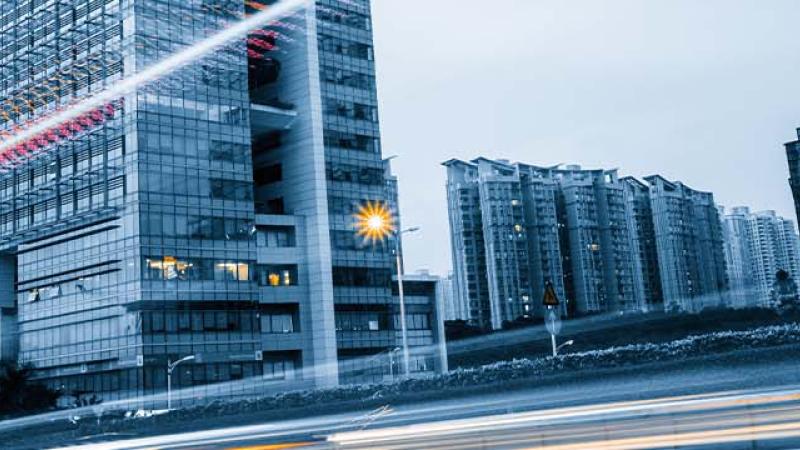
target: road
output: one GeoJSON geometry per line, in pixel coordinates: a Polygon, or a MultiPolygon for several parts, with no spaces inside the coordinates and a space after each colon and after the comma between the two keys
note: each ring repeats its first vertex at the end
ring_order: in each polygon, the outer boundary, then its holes
{"type": "Polygon", "coordinates": [[[588,449],[640,449],[681,447],[741,449],[800,447],[800,386],[791,389],[771,390],[678,397],[632,402],[623,402],[474,418],[332,434],[321,444],[317,448],[364,449],[512,449],[545,448],[557,450],[588,449]]]}
{"type": "Polygon", "coordinates": [[[623,379],[605,378],[531,389],[518,392],[394,407],[390,404],[372,411],[360,411],[320,417],[152,437],[94,443],[80,446],[85,449],[224,449],[263,450],[285,448],[326,449],[330,448],[433,449],[545,448],[560,449],[747,448],[800,448],[800,372],[792,360],[768,365],[754,364],[738,367],[721,366],[643,374],[623,379]]]}

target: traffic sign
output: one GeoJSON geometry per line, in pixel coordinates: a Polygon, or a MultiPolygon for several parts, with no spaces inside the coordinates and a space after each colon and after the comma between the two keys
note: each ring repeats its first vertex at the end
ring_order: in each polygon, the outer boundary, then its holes
{"type": "Polygon", "coordinates": [[[548,309],[545,315],[545,324],[547,329],[550,334],[555,336],[559,335],[562,328],[562,321],[559,314],[555,309],[548,309]]]}
{"type": "Polygon", "coordinates": [[[559,305],[560,303],[552,283],[548,281],[546,284],[543,299],[543,305],[545,306],[554,307],[559,305]]]}

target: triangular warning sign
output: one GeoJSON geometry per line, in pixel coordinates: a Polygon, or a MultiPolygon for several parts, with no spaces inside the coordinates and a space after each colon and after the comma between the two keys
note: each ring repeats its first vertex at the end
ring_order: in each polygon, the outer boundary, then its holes
{"type": "Polygon", "coordinates": [[[553,286],[551,282],[547,282],[545,288],[543,299],[543,305],[548,306],[559,306],[559,300],[553,286]]]}

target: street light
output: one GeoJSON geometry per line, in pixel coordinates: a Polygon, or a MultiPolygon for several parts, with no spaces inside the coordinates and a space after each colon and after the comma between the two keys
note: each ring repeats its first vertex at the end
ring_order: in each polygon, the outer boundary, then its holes
{"type": "Polygon", "coordinates": [[[555,356],[557,355],[559,350],[564,347],[573,345],[574,344],[574,340],[569,340],[556,347],[554,354],[555,353],[554,357],[555,356]]]}
{"type": "Polygon", "coordinates": [[[195,359],[197,357],[194,355],[190,355],[173,362],[168,360],[167,371],[167,391],[168,411],[172,411],[171,404],[171,383],[172,373],[176,367],[180,364],[184,362],[190,361],[195,359]]]}
{"type": "Polygon", "coordinates": [[[410,374],[410,360],[406,319],[403,278],[403,266],[400,245],[401,235],[418,231],[421,227],[411,227],[401,230],[397,230],[391,213],[385,204],[378,202],[368,202],[360,208],[356,215],[357,223],[357,234],[365,239],[374,243],[385,240],[391,235],[395,235],[395,247],[400,311],[404,373],[407,379],[410,374]]]}
{"type": "Polygon", "coordinates": [[[397,347],[388,352],[389,358],[389,364],[390,378],[393,383],[395,379],[394,376],[394,354],[397,352],[401,351],[401,348],[397,347]]]}

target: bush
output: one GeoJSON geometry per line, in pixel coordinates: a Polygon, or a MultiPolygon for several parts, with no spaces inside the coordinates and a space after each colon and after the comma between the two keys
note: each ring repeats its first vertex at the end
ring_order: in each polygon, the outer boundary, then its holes
{"type": "MultiPolygon", "coordinates": [[[[184,428],[194,420],[263,413],[274,414],[278,417],[287,417],[287,410],[294,409],[305,415],[337,411],[344,407],[350,409],[375,406],[387,402],[400,402],[458,395],[471,388],[480,387],[503,386],[510,382],[550,376],[575,374],[585,371],[640,365],[646,363],[672,362],[741,350],[800,344],[800,324],[792,324],[765,327],[744,331],[729,331],[691,336],[666,343],[647,343],[627,345],[554,357],[505,361],[468,369],[459,369],[430,378],[405,380],[387,385],[346,386],[335,388],[298,391],[244,400],[218,400],[205,404],[171,412],[160,416],[126,420],[123,414],[106,411],[96,420],[81,421],[71,432],[75,437],[134,428],[146,434],[175,425],[184,428]]],[[[17,439],[16,435],[0,436],[3,439],[17,439]]]]}
{"type": "Polygon", "coordinates": [[[646,363],[675,361],[745,349],[763,348],[800,343],[800,324],[765,327],[746,331],[730,331],[694,336],[666,343],[645,343],[613,347],[605,349],[537,359],[518,359],[491,364],[475,368],[459,369],[430,378],[404,380],[392,384],[380,385],[347,386],[328,389],[319,389],[284,393],[273,396],[241,401],[217,401],[207,405],[192,407],[170,414],[175,420],[260,411],[279,411],[291,408],[316,407],[344,402],[369,402],[376,399],[402,399],[416,393],[454,391],[477,386],[483,386],[536,377],[537,378],[586,370],[621,367],[646,363]]]}
{"type": "Polygon", "coordinates": [[[55,407],[60,394],[40,384],[31,382],[32,368],[25,366],[20,367],[13,363],[5,363],[0,366],[0,416],[10,416],[42,411],[55,407]]]}

